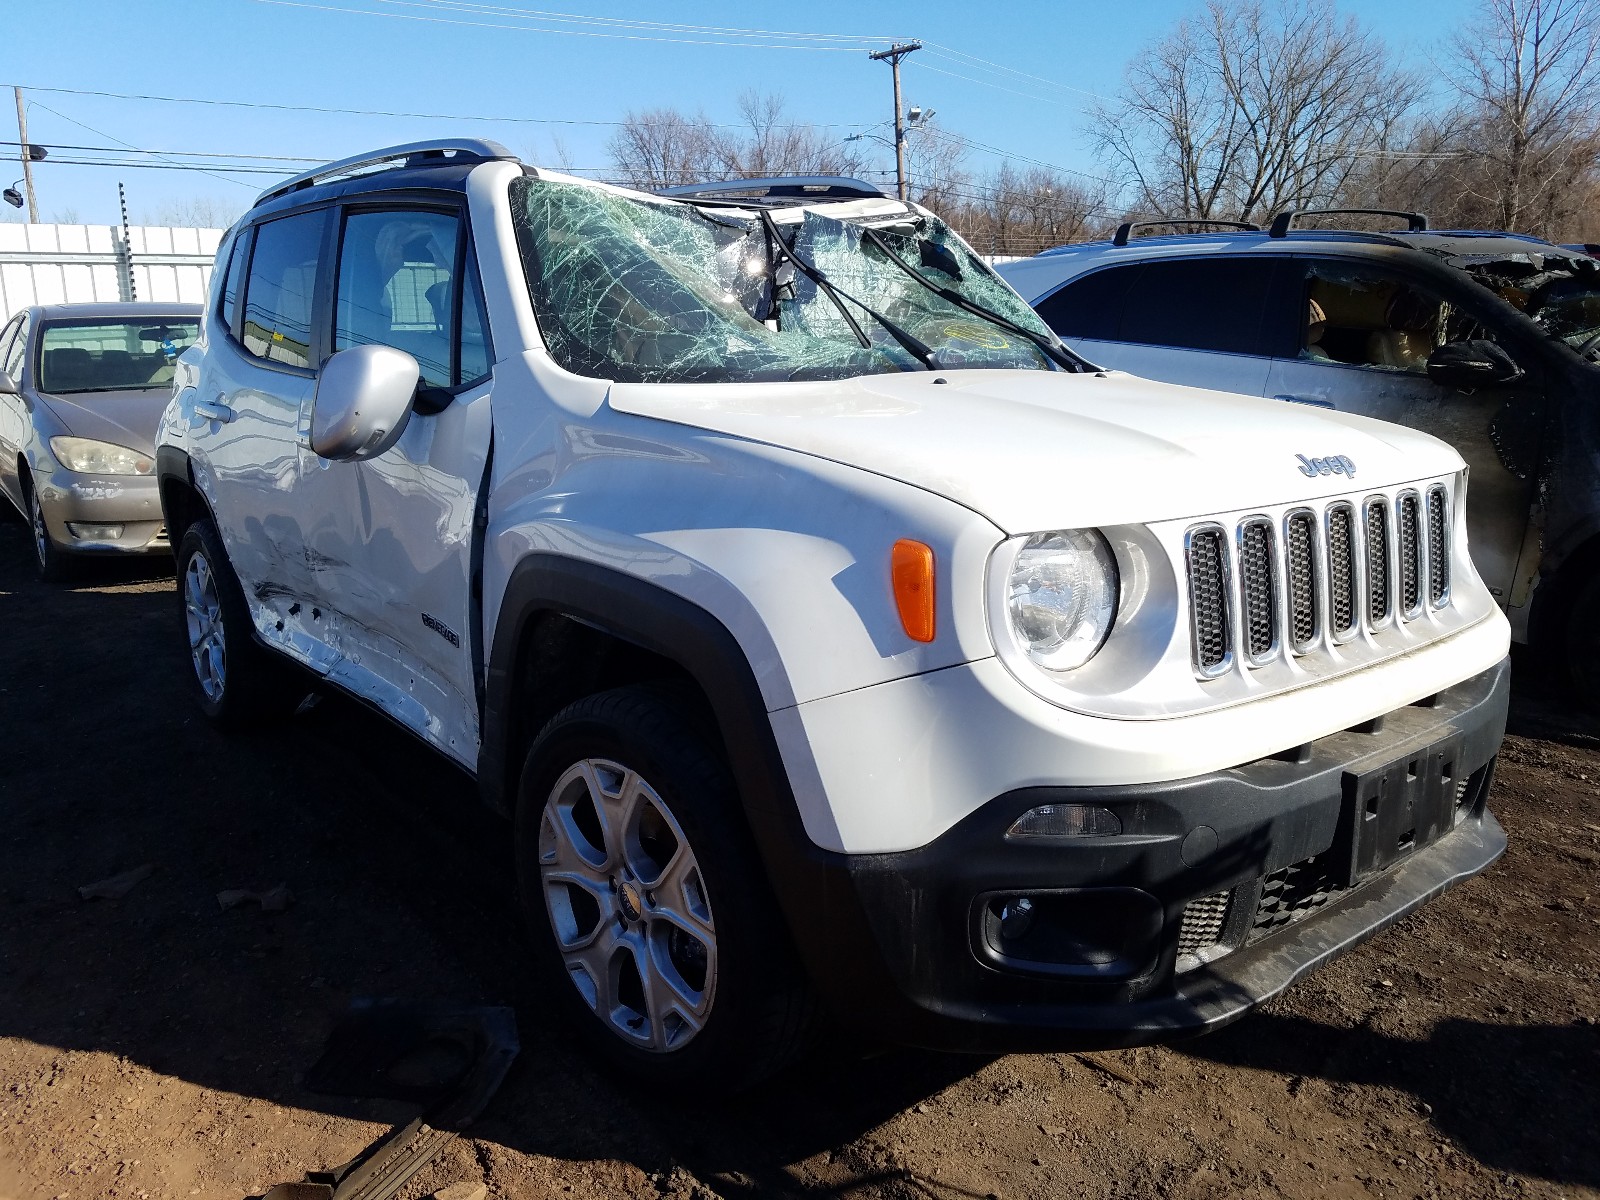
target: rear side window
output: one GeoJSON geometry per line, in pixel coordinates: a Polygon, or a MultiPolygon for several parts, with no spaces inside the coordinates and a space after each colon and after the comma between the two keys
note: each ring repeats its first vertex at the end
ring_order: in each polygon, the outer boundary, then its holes
{"type": "MultiPolygon", "coordinates": [[[[6,365],[10,358],[10,351],[12,339],[22,324],[22,319],[20,314],[0,330],[0,370],[7,370],[6,365]]],[[[20,383],[14,376],[12,381],[20,383]]]]}
{"type": "Polygon", "coordinates": [[[244,230],[235,238],[226,271],[220,309],[220,314],[230,331],[237,330],[237,303],[244,279],[250,240],[250,230],[244,230]]]}
{"type": "Polygon", "coordinates": [[[1264,333],[1263,320],[1275,272],[1271,259],[1223,259],[1147,262],[1123,297],[1119,341],[1219,352],[1264,355],[1274,352],[1264,333]]]}
{"type": "Polygon", "coordinates": [[[325,212],[315,211],[270,221],[257,227],[245,292],[242,334],[243,345],[251,354],[268,361],[298,367],[310,367],[312,316],[317,264],[323,236],[325,212]]]}
{"type": "Polygon", "coordinates": [[[1124,296],[1142,268],[1141,263],[1100,270],[1069,283],[1041,302],[1037,307],[1039,314],[1054,331],[1064,338],[1118,340],[1124,296]]]}

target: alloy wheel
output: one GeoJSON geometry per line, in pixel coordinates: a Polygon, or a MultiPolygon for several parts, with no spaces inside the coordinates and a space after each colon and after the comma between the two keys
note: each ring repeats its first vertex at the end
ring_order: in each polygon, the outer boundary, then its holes
{"type": "Polygon", "coordinates": [[[539,862],[548,915],[570,979],[591,1011],[624,1043],[661,1054],[682,1048],[703,1029],[711,1011],[717,976],[717,940],[701,869],[681,826],[653,787],[628,767],[604,759],[586,759],[571,766],[555,783],[543,809],[539,838],[539,862]]]}
{"type": "Polygon", "coordinates": [[[204,554],[198,551],[191,555],[184,572],[184,594],[185,620],[193,667],[200,685],[208,700],[215,702],[221,698],[226,682],[226,648],[220,599],[214,574],[204,554]]]}
{"type": "Polygon", "coordinates": [[[42,567],[48,564],[50,547],[49,535],[36,488],[29,488],[29,514],[37,559],[42,567]]]}

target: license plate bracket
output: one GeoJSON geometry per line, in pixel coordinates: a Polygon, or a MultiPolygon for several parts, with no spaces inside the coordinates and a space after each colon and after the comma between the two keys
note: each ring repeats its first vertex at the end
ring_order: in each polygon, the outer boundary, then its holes
{"type": "Polygon", "coordinates": [[[1410,752],[1366,771],[1345,771],[1342,777],[1341,835],[1336,844],[1338,853],[1333,862],[1342,868],[1343,882],[1348,887],[1384,870],[1441,837],[1453,825],[1460,748],[1455,738],[1410,752]]]}

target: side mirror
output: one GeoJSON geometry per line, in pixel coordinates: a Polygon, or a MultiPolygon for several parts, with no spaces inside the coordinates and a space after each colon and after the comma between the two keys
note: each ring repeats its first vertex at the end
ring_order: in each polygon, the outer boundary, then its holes
{"type": "Polygon", "coordinates": [[[12,379],[8,373],[0,370],[0,394],[20,394],[20,389],[17,383],[12,379]]]}
{"type": "Polygon", "coordinates": [[[1524,373],[1507,352],[1495,343],[1484,339],[1445,344],[1435,349],[1428,358],[1426,368],[1428,376],[1434,383],[1465,391],[1487,386],[1512,382],[1523,377],[1524,373]]]}
{"type": "Polygon", "coordinates": [[[310,446],[321,458],[354,462],[374,457],[389,449],[402,435],[411,415],[421,373],[415,359],[405,352],[383,345],[362,345],[337,352],[323,364],[317,383],[311,421],[310,446]]]}

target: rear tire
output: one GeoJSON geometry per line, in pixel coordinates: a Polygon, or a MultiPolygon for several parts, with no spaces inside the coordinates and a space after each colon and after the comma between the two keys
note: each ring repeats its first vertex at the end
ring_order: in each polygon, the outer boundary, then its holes
{"type": "Polygon", "coordinates": [[[240,584],[229,563],[219,536],[210,520],[201,519],[188,526],[179,544],[176,563],[181,625],[188,652],[191,688],[202,710],[212,722],[224,729],[238,729],[286,714],[297,697],[294,668],[258,644],[240,584]]]}
{"type": "Polygon", "coordinates": [[[677,1088],[673,1095],[711,1097],[751,1085],[788,1063],[804,1046],[814,1005],[744,822],[733,781],[722,758],[687,714],[690,698],[653,686],[630,686],[584,698],[554,716],[534,742],[521,775],[515,833],[522,907],[537,953],[574,1028],[599,1055],[634,1079],[677,1088]]]}

